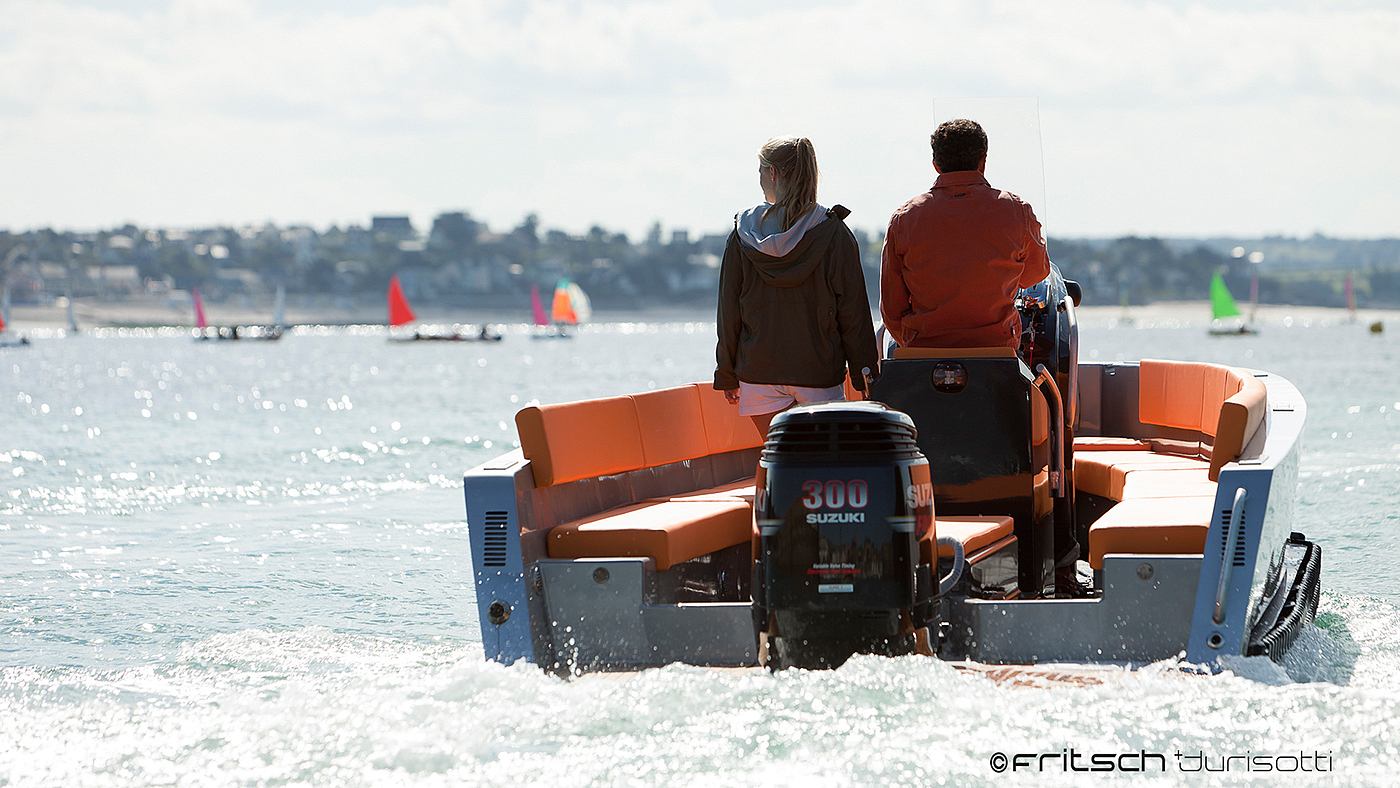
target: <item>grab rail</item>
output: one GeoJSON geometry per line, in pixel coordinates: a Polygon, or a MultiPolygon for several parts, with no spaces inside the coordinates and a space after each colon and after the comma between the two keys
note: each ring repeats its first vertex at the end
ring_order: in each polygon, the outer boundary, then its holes
{"type": "Polygon", "coordinates": [[[1223,624],[1225,620],[1225,609],[1237,540],[1242,534],[1242,525],[1245,506],[1248,499],[1248,491],[1240,486],[1235,493],[1229,520],[1221,571],[1218,583],[1214,611],[1212,617],[1213,622],[1218,625],[1223,624]]]}
{"type": "Polygon", "coordinates": [[[1065,456],[1064,439],[1064,408],[1060,393],[1051,372],[1043,363],[1037,366],[1037,375],[1034,384],[1044,392],[1048,383],[1047,399],[1053,400],[1053,405],[1049,409],[1051,418],[1050,439],[1053,445],[1052,456],[1055,463],[1049,475],[1051,488],[1055,497],[1064,497],[1065,456]]]}
{"type": "Polygon", "coordinates": [[[1066,416],[1066,423],[1069,430],[1076,430],[1078,426],[1079,373],[1078,362],[1078,338],[1077,319],[1073,299],[1067,294],[1061,303],[1068,317],[1068,328],[1070,340],[1070,358],[1068,386],[1069,390],[1068,394],[1069,404],[1066,416]]]}

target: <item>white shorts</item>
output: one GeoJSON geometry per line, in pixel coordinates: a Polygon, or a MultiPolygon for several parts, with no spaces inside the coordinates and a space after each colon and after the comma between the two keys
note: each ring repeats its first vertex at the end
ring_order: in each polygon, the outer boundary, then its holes
{"type": "Polygon", "coordinates": [[[739,388],[739,411],[741,415],[750,416],[770,414],[779,412],[793,406],[832,401],[840,401],[845,399],[844,385],[839,385],[828,388],[815,388],[787,385],[757,384],[740,381],[739,388]]]}

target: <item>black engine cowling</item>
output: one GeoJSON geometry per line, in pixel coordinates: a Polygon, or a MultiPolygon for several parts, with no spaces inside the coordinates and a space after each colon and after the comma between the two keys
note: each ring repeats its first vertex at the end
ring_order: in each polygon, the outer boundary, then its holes
{"type": "Polygon", "coordinates": [[[933,615],[936,590],[929,561],[933,522],[932,493],[928,462],[916,447],[913,422],[904,414],[871,402],[837,402],[791,409],[774,418],[761,457],[754,512],[760,535],[753,584],[757,625],[767,638],[769,667],[837,667],[854,653],[905,654],[915,649],[915,630],[927,625],[933,615]]]}

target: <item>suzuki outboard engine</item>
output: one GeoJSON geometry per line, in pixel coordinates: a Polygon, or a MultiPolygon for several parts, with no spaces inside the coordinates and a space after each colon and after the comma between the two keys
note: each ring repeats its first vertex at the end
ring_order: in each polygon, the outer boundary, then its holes
{"type": "Polygon", "coordinates": [[[913,652],[916,642],[915,630],[928,626],[935,613],[936,584],[929,561],[934,560],[932,491],[928,462],[917,448],[913,422],[904,414],[874,402],[837,402],[794,408],[774,417],[762,452],[756,485],[755,516],[758,533],[753,589],[756,624],[766,640],[768,667],[834,668],[857,652],[894,656],[913,652]]]}

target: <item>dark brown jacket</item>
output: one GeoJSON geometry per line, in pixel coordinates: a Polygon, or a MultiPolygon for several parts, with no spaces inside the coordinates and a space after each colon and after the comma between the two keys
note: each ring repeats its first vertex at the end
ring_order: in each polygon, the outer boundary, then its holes
{"type": "Polygon", "coordinates": [[[810,229],[788,254],[777,258],[744,245],[736,229],[729,237],[720,269],[715,390],[736,390],[740,382],[824,388],[842,384],[849,368],[852,384],[864,390],[863,368],[877,372],[878,353],[857,242],[843,221],[850,211],[839,205],[829,209],[824,220],[810,229]]]}

